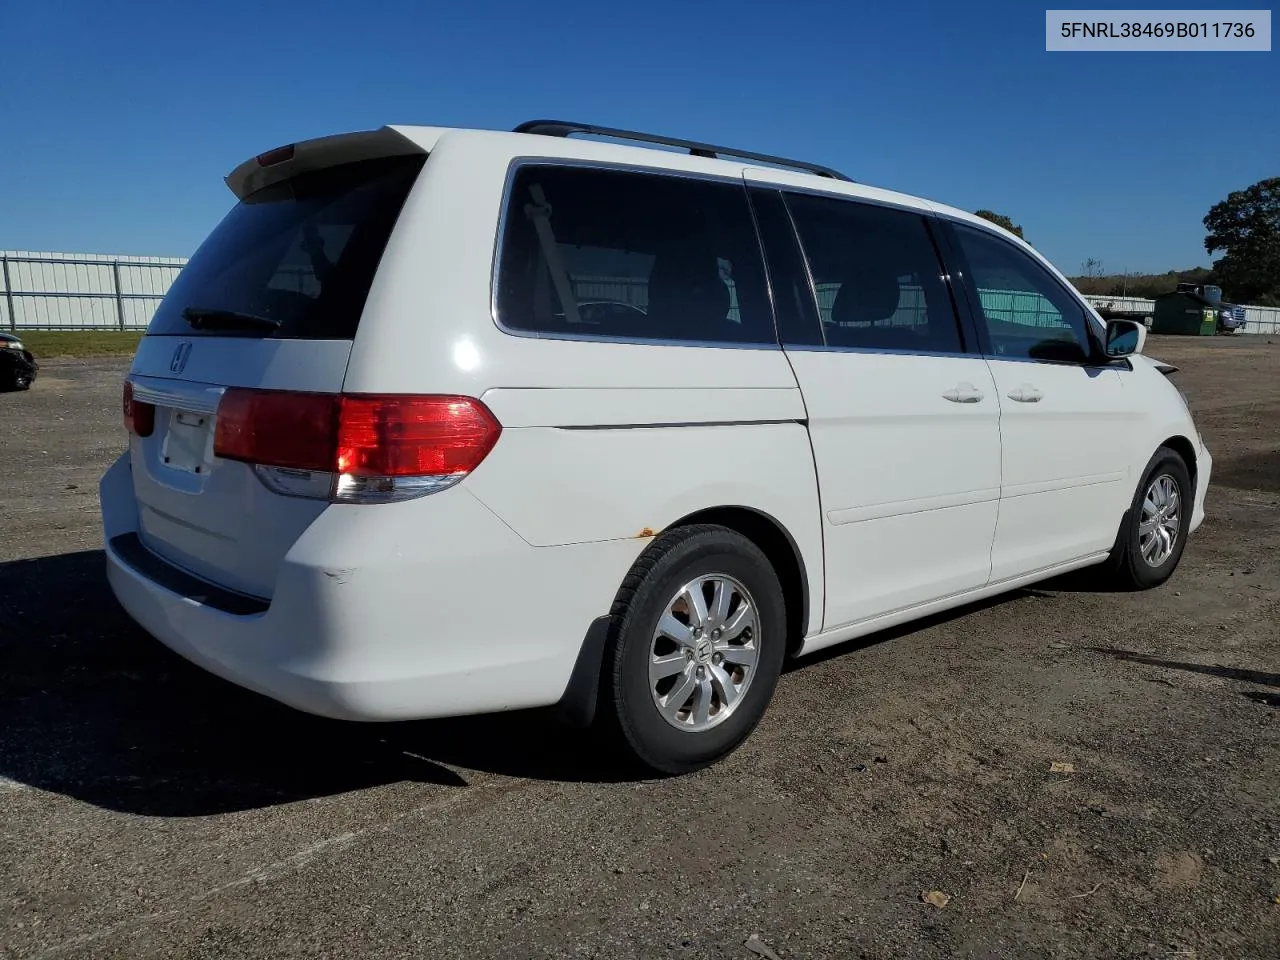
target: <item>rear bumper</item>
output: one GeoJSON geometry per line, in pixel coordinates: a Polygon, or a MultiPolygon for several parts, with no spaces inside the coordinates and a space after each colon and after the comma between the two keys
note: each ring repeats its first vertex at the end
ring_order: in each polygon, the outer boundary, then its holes
{"type": "Polygon", "coordinates": [[[348,720],[379,721],[462,715],[556,704],[566,689],[588,625],[606,611],[642,543],[625,541],[542,548],[531,547],[461,487],[402,504],[328,507],[296,542],[282,563],[271,602],[263,612],[233,613],[213,605],[217,598],[195,596],[155,577],[110,542],[137,530],[137,517],[128,461],[124,456],[105,475],[100,485],[109,583],[118,600],[133,619],[170,649],[218,676],[309,713],[348,720]]]}

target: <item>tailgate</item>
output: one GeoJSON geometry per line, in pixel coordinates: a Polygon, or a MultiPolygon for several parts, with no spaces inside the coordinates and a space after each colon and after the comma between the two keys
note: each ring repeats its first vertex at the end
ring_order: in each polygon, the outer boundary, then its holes
{"type": "Polygon", "coordinates": [[[130,432],[130,455],[142,542],[155,554],[214,584],[269,600],[281,560],[309,524],[329,505],[324,475],[297,477],[294,496],[266,486],[253,465],[214,456],[218,405],[227,387],[339,394],[364,304],[400,210],[426,158],[420,153],[349,160],[351,145],[330,137],[340,163],[325,167],[315,149],[298,152],[308,162],[297,174],[280,177],[242,198],[194,255],[166,295],[140,345],[129,378],[145,427],[130,432]]]}
{"type": "Polygon", "coordinates": [[[290,547],[328,502],[273,493],[259,480],[252,465],[213,456],[213,443],[217,406],[226,386],[247,386],[327,392],[339,392],[351,342],[223,342],[179,341],[176,347],[171,338],[158,338],[142,347],[134,370],[153,370],[164,365],[161,354],[171,357],[185,343],[200,375],[192,379],[165,378],[137,373],[131,376],[135,402],[155,405],[154,426],[149,436],[130,436],[130,450],[134,491],[138,505],[140,539],[154,553],[204,579],[233,590],[266,599],[271,598],[277,568],[290,547]]]}

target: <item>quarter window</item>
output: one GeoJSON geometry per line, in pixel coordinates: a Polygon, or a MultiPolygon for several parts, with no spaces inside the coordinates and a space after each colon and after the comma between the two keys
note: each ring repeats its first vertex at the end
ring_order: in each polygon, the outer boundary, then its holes
{"type": "Polygon", "coordinates": [[[962,345],[955,312],[924,217],[918,214],[839,199],[793,194],[787,198],[810,267],[826,344],[832,346],[920,352],[960,352],[962,345]]]}
{"type": "Polygon", "coordinates": [[[585,168],[527,165],[518,170],[509,193],[500,255],[496,309],[499,321],[507,328],[538,333],[707,342],[776,343],[759,246],[743,186],[662,175],[585,168]]]}
{"type": "Polygon", "coordinates": [[[1086,361],[1088,340],[1085,315],[1082,307],[1042,266],[1012,245],[982,230],[956,224],[955,229],[970,272],[971,285],[976,291],[993,355],[999,357],[1075,362],[1086,361]]]}

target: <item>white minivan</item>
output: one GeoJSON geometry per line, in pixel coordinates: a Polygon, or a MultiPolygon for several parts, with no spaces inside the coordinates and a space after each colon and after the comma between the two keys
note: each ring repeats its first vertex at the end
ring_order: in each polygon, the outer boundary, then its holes
{"type": "Polygon", "coordinates": [[[108,579],[123,608],[158,640],[215,674],[310,713],[381,722],[557,705],[573,723],[603,723],[646,765],[670,773],[699,768],[734,750],[764,714],[785,659],[1091,564],[1114,583],[1139,589],[1164,582],[1200,521],[1212,462],[1166,367],[1141,355],[1146,329],[1127,320],[1104,323],[1055,268],[1023,241],[963,211],[857,183],[813,164],[590,125],[540,121],[507,132],[402,126],[290,144],[247,161],[226,179],[238,202],[183,269],[143,337],[123,391],[129,448],[101,480],[108,579]]]}

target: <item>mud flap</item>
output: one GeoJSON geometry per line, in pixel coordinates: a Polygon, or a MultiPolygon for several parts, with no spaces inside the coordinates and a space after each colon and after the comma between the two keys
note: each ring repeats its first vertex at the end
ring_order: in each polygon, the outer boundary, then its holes
{"type": "Polygon", "coordinates": [[[613,617],[606,615],[595,619],[588,628],[568,683],[560,701],[556,704],[555,713],[560,721],[571,727],[584,728],[591,726],[595,717],[599,695],[600,675],[605,647],[613,622],[613,617]]]}

